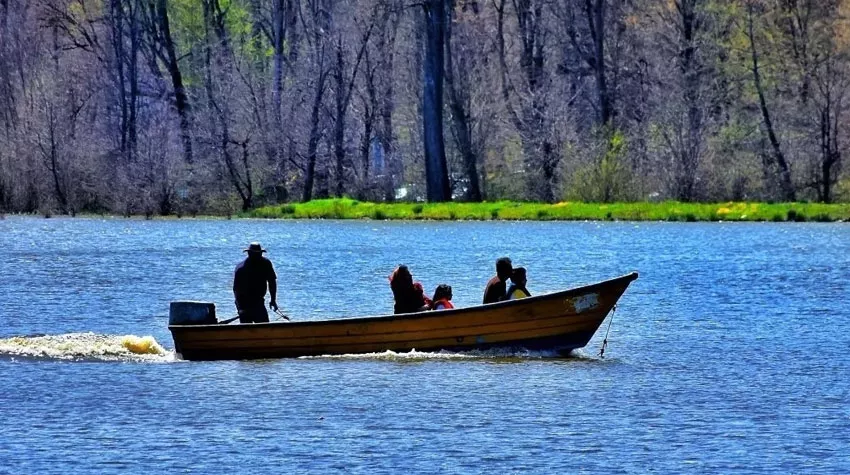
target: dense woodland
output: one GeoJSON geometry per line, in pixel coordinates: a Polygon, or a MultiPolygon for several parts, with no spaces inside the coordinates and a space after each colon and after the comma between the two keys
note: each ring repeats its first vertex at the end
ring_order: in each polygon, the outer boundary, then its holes
{"type": "Polygon", "coordinates": [[[841,167],[850,139],[849,2],[842,0],[59,0],[0,0],[0,211],[53,213],[104,212],[135,214],[231,213],[267,204],[346,195],[363,200],[558,200],[611,201],[675,199],[685,201],[758,200],[827,202],[850,199],[850,174],[841,167]]]}

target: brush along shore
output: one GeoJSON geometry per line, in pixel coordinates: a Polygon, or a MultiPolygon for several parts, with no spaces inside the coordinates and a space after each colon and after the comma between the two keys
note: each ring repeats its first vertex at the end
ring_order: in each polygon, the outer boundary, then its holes
{"type": "Polygon", "coordinates": [[[241,215],[247,217],[283,219],[364,219],[387,220],[533,220],[666,221],[751,221],[792,222],[815,221],[819,222],[850,221],[850,204],[729,202],[725,203],[687,203],[671,201],[658,202],[604,203],[562,202],[553,204],[503,201],[476,203],[451,202],[445,203],[372,203],[342,198],[269,206],[256,209],[241,215]]]}

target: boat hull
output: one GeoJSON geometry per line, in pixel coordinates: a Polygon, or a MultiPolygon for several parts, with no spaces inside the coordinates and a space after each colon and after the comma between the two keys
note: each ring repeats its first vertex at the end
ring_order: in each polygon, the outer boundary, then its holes
{"type": "Polygon", "coordinates": [[[412,314],[301,322],[282,322],[236,325],[170,325],[176,351],[186,360],[250,359],[372,353],[390,350],[395,352],[452,350],[456,351],[501,348],[557,351],[563,353],[585,346],[631,282],[638,277],[633,273],[618,278],[579,288],[518,300],[451,310],[422,312],[412,314]]]}

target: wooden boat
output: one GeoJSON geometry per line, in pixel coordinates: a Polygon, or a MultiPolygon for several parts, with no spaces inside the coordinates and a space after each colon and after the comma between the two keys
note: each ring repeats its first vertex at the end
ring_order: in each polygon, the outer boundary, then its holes
{"type": "Polygon", "coordinates": [[[639,277],[636,272],[617,278],[573,289],[517,300],[450,310],[432,311],[409,314],[314,321],[227,325],[216,324],[196,325],[168,325],[174,340],[176,352],[188,360],[249,359],[368,353],[390,350],[397,352],[450,350],[455,351],[500,348],[539,350],[555,350],[562,354],[586,345],[632,281],[639,277]]]}

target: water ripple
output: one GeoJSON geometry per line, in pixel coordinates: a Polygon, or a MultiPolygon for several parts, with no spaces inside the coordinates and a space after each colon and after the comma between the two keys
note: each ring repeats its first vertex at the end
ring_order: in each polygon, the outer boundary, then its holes
{"type": "Polygon", "coordinates": [[[786,223],[433,223],[231,220],[38,219],[10,216],[0,222],[0,413],[0,473],[119,474],[130,472],[245,473],[599,473],[850,473],[850,353],[850,307],[850,226],[843,224],[786,223]],[[148,364],[173,361],[167,324],[168,301],[184,299],[214,301],[221,318],[235,313],[230,280],[243,246],[256,239],[266,246],[279,274],[280,302],[291,317],[301,321],[386,313],[392,306],[387,276],[395,264],[406,262],[430,292],[440,282],[452,285],[458,307],[477,304],[496,257],[505,254],[528,269],[531,292],[549,292],[638,270],[641,274],[619,302],[604,359],[596,357],[604,335],[597,334],[588,346],[565,359],[537,353],[384,353],[296,359],[148,364]],[[123,343],[142,344],[144,334],[161,347],[152,354],[134,354],[123,343]]]}

